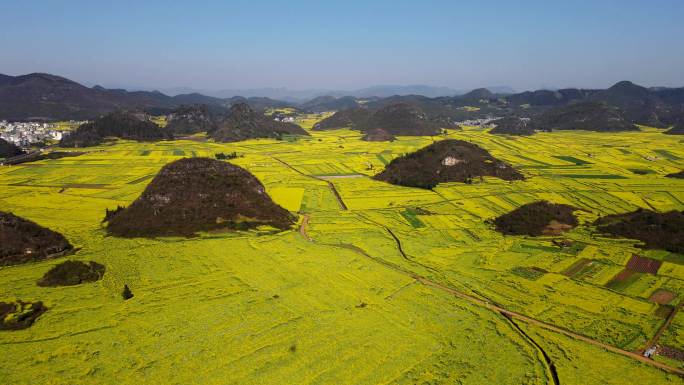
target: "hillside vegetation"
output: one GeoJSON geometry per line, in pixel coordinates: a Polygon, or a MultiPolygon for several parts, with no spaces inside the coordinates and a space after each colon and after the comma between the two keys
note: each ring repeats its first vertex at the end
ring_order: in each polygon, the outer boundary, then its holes
{"type": "Polygon", "coordinates": [[[473,178],[489,176],[511,181],[524,179],[523,175],[508,164],[493,157],[484,149],[474,144],[459,140],[441,140],[414,152],[392,160],[382,172],[374,177],[375,179],[403,186],[431,189],[440,183],[451,182],[472,183],[473,178]]]}
{"type": "Polygon", "coordinates": [[[222,229],[238,229],[243,230],[266,225],[281,229],[287,229],[294,223],[294,216],[273,202],[266,193],[262,184],[249,172],[237,166],[225,162],[204,158],[186,158],[171,163],[163,167],[138,198],[129,207],[117,211],[107,217],[107,230],[113,235],[127,237],[190,236],[198,232],[222,229]]]}
{"type": "Polygon", "coordinates": [[[619,109],[600,102],[587,102],[581,103],[571,104],[567,106],[553,108],[533,118],[530,123],[533,128],[544,130],[581,130],[607,132],[620,131],[633,131],[639,129],[634,124],[627,120],[619,109]]]}
{"type": "Polygon", "coordinates": [[[539,201],[524,205],[510,212],[496,218],[494,221],[497,231],[509,235],[527,235],[531,236],[552,235],[558,235],[577,226],[579,223],[573,212],[578,208],[563,204],[556,204],[545,201],[539,201]]]}
{"type": "Polygon", "coordinates": [[[633,212],[629,213],[611,215],[600,218],[594,223],[599,232],[630,239],[635,239],[643,242],[643,247],[653,249],[662,249],[677,253],[684,254],[684,211],[678,211],[674,210],[663,213],[655,212],[651,210],[639,209],[633,212]]]}
{"type": "Polygon", "coordinates": [[[238,103],[231,107],[228,116],[217,124],[216,128],[209,132],[209,136],[219,142],[233,142],[256,138],[280,138],[285,134],[309,136],[308,132],[304,130],[299,126],[293,123],[282,122],[276,121],[254,110],[244,103],[238,103]]]}
{"type": "Polygon", "coordinates": [[[20,264],[58,257],[62,253],[71,250],[72,246],[65,237],[56,232],[41,226],[29,220],[17,216],[9,212],[0,211],[0,266],[20,264]]]}
{"type": "Polygon", "coordinates": [[[65,136],[60,142],[60,146],[65,147],[90,147],[103,143],[108,137],[141,141],[155,141],[159,140],[170,139],[171,135],[151,121],[139,118],[136,114],[120,111],[105,115],[93,121],[81,125],[74,131],[65,136]]]}

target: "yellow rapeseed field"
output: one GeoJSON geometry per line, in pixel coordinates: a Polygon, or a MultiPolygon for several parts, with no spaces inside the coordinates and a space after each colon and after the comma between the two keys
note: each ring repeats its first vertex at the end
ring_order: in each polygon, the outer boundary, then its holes
{"type": "MultiPolygon", "coordinates": [[[[312,136],[222,144],[190,140],[149,143],[122,141],[87,149],[85,155],[0,168],[0,210],[12,212],[62,233],[80,250],[68,259],[99,262],[107,267],[102,281],[70,287],[49,288],[36,286],[36,281],[61,259],[0,269],[0,300],[41,300],[49,309],[30,329],[0,332],[0,382],[6,384],[150,383],[175,384],[549,384],[550,372],[532,338],[552,357],[563,384],[675,384],[682,380],[662,370],[527,322],[515,321],[521,330],[500,314],[424,282],[429,281],[627,351],[641,350],[665,321],[649,298],[659,288],[677,293],[670,306],[684,300],[684,255],[639,249],[632,241],[597,236],[588,225],[600,215],[631,211],[639,207],[661,210],[684,209],[684,181],[663,176],[684,168],[684,146],[681,139],[651,128],[627,133],[555,132],[523,137],[494,136],[478,128],[469,127],[437,137],[401,137],[393,142],[366,142],[353,130],[311,131],[312,136]],[[163,165],[181,157],[207,157],[235,151],[239,157],[230,161],[253,172],[276,202],[299,216],[298,228],[277,234],[267,231],[204,234],[197,238],[124,239],[108,236],[102,226],[105,210],[132,203],[163,165]],[[528,179],[512,183],[488,177],[469,185],[454,183],[440,185],[433,191],[395,186],[370,179],[394,158],[445,138],[469,140],[521,170],[528,179]],[[519,206],[541,199],[578,206],[581,225],[564,236],[575,244],[562,250],[547,238],[502,236],[489,224],[492,219],[519,206]],[[606,286],[635,253],[666,261],[657,275],[644,274],[623,288],[606,286]],[[126,283],[136,297],[123,302],[120,291],[126,283]],[[579,262],[583,267],[573,275],[565,271],[579,262]],[[544,275],[527,275],[531,267],[545,270],[544,275]]],[[[684,350],[684,314],[679,313],[660,341],[684,350]]],[[[328,114],[300,117],[299,122],[307,129],[328,114]]],[[[668,365],[684,367],[683,363],[657,358],[668,365]]]]}

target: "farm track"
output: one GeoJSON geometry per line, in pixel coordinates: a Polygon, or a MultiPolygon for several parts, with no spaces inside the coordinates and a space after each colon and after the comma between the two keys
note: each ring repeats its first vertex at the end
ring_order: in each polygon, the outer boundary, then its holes
{"type": "MultiPolygon", "coordinates": [[[[647,358],[638,353],[622,349],[561,327],[546,322],[520,313],[509,310],[488,300],[476,297],[448,286],[438,283],[395,264],[382,259],[371,256],[362,249],[352,244],[325,244],[334,247],[340,247],[351,250],[389,268],[412,278],[416,281],[424,285],[447,293],[471,303],[502,315],[519,328],[512,320],[516,319],[545,329],[592,345],[603,349],[641,362],[684,378],[684,370],[647,358]]],[[[300,175],[326,183],[334,194],[342,210],[348,210],[333,183],[325,179],[303,173],[279,158],[273,157],[272,158],[300,175]]],[[[549,367],[555,385],[560,384],[556,369],[544,350],[539,345],[523,332],[530,342],[534,344],[542,353],[549,367]]],[[[444,201],[438,203],[448,203],[458,208],[454,202],[464,199],[480,198],[490,196],[505,195],[509,192],[503,192],[496,194],[486,194],[478,196],[449,199],[435,191],[444,201]]],[[[371,220],[371,222],[378,224],[390,234],[397,244],[398,249],[403,258],[411,262],[416,262],[409,259],[404,252],[399,239],[389,228],[371,220]]],[[[669,317],[653,339],[657,341],[671,321],[669,317]]],[[[299,231],[306,240],[313,241],[306,233],[304,221],[299,231]]],[[[678,311],[684,304],[683,300],[672,313],[678,311]]],[[[308,225],[308,218],[304,218],[307,225],[308,225]]],[[[433,271],[425,265],[418,264],[433,271]]],[[[588,192],[595,191],[588,188],[588,192]]]]}
{"type": "MultiPolygon", "coordinates": [[[[341,209],[346,211],[348,209],[346,205],[343,201],[341,197],[334,184],[330,181],[325,180],[325,181],[334,195],[341,209]]],[[[320,180],[324,180],[315,177],[313,177],[320,180]]]]}
{"type": "Polygon", "coordinates": [[[555,364],[553,362],[550,357],[543,348],[518,325],[511,317],[507,315],[502,313],[501,315],[510,323],[513,328],[527,340],[528,340],[535,349],[539,351],[542,356],[544,360],[545,366],[548,370],[550,374],[553,381],[554,385],[560,385],[560,381],[555,364]]]}
{"type": "MultiPolygon", "coordinates": [[[[511,193],[508,191],[503,191],[499,193],[474,195],[472,196],[465,196],[451,199],[432,189],[432,192],[439,196],[443,201],[424,204],[423,206],[427,207],[439,204],[447,203],[458,209],[463,209],[462,207],[454,203],[466,199],[479,199],[489,197],[495,197],[504,196],[511,193]]],[[[326,182],[336,198],[341,209],[346,211],[348,208],[342,199],[340,195],[332,182],[323,178],[318,177],[304,173],[279,158],[271,156],[272,158],[290,169],[303,176],[319,181],[326,182]]],[[[598,188],[590,189],[573,190],[573,192],[587,192],[589,193],[598,191],[605,192],[612,192],[598,188]]],[[[567,188],[557,190],[543,190],[543,192],[550,193],[561,193],[568,192],[567,188]]],[[[520,194],[529,193],[537,193],[542,190],[536,189],[516,191],[520,194]]],[[[670,191],[662,190],[646,190],[650,192],[672,193],[670,191]]],[[[409,207],[412,205],[397,205],[393,208],[402,208],[409,207]]],[[[649,202],[644,200],[645,203],[655,211],[656,211],[649,202]]]]}
{"type": "Polygon", "coordinates": [[[331,191],[335,197],[340,207],[340,209],[345,211],[349,209],[343,201],[341,197],[334,184],[330,181],[323,178],[318,177],[311,175],[306,174],[298,170],[286,162],[276,157],[272,157],[272,158],[285,166],[290,169],[303,176],[319,181],[326,183],[331,191]]]}
{"type": "Polygon", "coordinates": [[[668,316],[664,323],[660,327],[657,331],[653,338],[645,345],[644,351],[658,344],[660,338],[670,325],[678,312],[679,312],[684,305],[684,300],[682,300],[676,306],[668,316]]]}
{"type": "Polygon", "coordinates": [[[307,230],[310,218],[310,214],[305,214],[300,227],[299,231],[302,237],[308,241],[311,242],[314,240],[308,235],[307,230]]]}
{"type": "Polygon", "coordinates": [[[390,235],[395,241],[397,245],[398,250],[402,256],[405,260],[409,260],[402,247],[401,241],[399,239],[391,229],[387,227],[383,226],[390,235]]]}
{"type": "Polygon", "coordinates": [[[362,249],[354,245],[348,244],[326,244],[335,247],[339,247],[351,250],[390,269],[410,277],[424,285],[447,293],[476,305],[490,310],[511,319],[516,319],[542,328],[592,345],[603,349],[641,362],[679,376],[684,378],[684,370],[644,357],[641,354],[625,350],[572,331],[526,315],[506,309],[487,300],[476,297],[440,283],[438,283],[395,264],[376,257],[371,256],[362,249]]]}
{"type": "MultiPolygon", "coordinates": [[[[449,203],[460,209],[463,208],[453,203],[460,201],[470,199],[478,199],[490,197],[496,197],[505,196],[511,193],[510,191],[504,191],[497,193],[473,195],[471,196],[464,196],[451,199],[444,196],[440,193],[433,190],[434,193],[442,198],[444,202],[437,202],[424,204],[423,206],[430,206],[445,203],[449,203]]],[[[535,194],[540,192],[551,193],[566,193],[570,191],[568,189],[548,190],[531,189],[529,190],[521,190],[514,192],[517,194],[535,194]]],[[[573,193],[583,192],[588,193],[597,192],[605,192],[609,193],[614,192],[621,192],[618,190],[609,190],[598,188],[592,189],[582,189],[572,190],[573,193]]],[[[670,193],[670,191],[662,190],[643,190],[647,192],[670,193]]],[[[640,190],[634,189],[635,192],[641,192],[640,190]]],[[[394,206],[397,207],[406,207],[404,206],[394,206]]],[[[645,201],[647,205],[651,205],[645,201]]]]}
{"type": "Polygon", "coordinates": [[[392,238],[396,242],[397,248],[403,259],[407,261],[418,265],[428,270],[436,272],[434,268],[416,261],[408,257],[403,248],[401,241],[395,233],[388,227],[378,222],[373,220],[362,214],[358,213],[359,216],[372,223],[384,229],[392,238]]]}

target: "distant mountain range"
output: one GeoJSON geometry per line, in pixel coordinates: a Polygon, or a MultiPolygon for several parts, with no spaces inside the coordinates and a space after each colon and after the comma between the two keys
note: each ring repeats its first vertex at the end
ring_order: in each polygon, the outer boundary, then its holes
{"type": "MultiPolygon", "coordinates": [[[[220,98],[228,98],[236,96],[251,97],[265,97],[282,100],[294,103],[301,103],[311,99],[323,96],[333,96],[337,97],[350,96],[360,98],[414,95],[419,95],[428,97],[451,96],[460,95],[468,92],[468,90],[422,85],[407,85],[403,86],[389,85],[380,85],[354,90],[315,89],[301,90],[294,90],[286,88],[229,89],[217,91],[207,90],[197,90],[186,88],[178,88],[162,89],[166,93],[172,95],[191,92],[199,93],[220,98]]],[[[506,86],[486,87],[491,91],[498,94],[511,94],[516,92],[511,88],[506,86]]]]}
{"type": "MultiPolygon", "coordinates": [[[[367,109],[366,114],[388,107],[404,104],[414,107],[430,121],[436,122],[442,127],[448,127],[449,123],[476,119],[497,117],[530,118],[532,124],[526,130],[516,126],[516,134],[529,134],[538,129],[569,129],[607,131],[637,130],[636,124],[665,128],[684,124],[684,88],[646,88],[627,81],[621,81],[607,89],[588,90],[584,89],[539,90],[507,95],[496,94],[485,88],[476,89],[463,95],[431,98],[418,95],[392,96],[384,98],[369,98],[365,100],[327,97],[315,99],[305,104],[312,110],[339,109],[336,114],[318,124],[318,128],[327,129],[342,126],[357,126],[356,118],[365,116],[359,109],[367,109]],[[346,110],[351,101],[357,103],[346,110]]],[[[516,125],[520,119],[503,120],[516,125]]],[[[404,125],[409,121],[404,119],[404,125]]],[[[679,133],[674,129],[673,134],[679,133]]]]}
{"type": "Polygon", "coordinates": [[[92,119],[107,113],[122,109],[164,113],[184,104],[201,104],[229,106],[242,102],[248,103],[252,108],[259,109],[286,106],[290,103],[264,98],[252,98],[236,97],[224,99],[194,93],[169,96],[157,91],[129,91],[121,89],[109,89],[99,86],[87,87],[68,79],[55,75],[40,73],[27,74],[29,75],[14,76],[0,75],[0,119],[15,120],[63,120],[67,119],[80,120],[92,119]]]}
{"type": "Polygon", "coordinates": [[[377,110],[392,104],[403,103],[420,108],[426,115],[443,123],[490,116],[533,116],[552,108],[574,103],[593,102],[603,103],[619,109],[628,123],[637,123],[661,127],[684,121],[684,88],[642,87],[627,81],[619,82],[606,90],[569,88],[556,90],[542,90],[513,93],[506,87],[479,88],[468,92],[459,91],[447,88],[416,85],[412,86],[378,86],[349,92],[333,91],[297,102],[268,97],[264,94],[285,96],[289,91],[280,89],[246,90],[241,96],[230,95],[234,92],[225,91],[225,97],[210,96],[199,93],[186,93],[170,96],[158,91],[129,91],[122,89],[108,89],[100,86],[88,87],[62,77],[40,73],[18,76],[0,75],[0,119],[15,120],[90,120],[117,110],[142,111],[152,114],[166,114],[183,105],[207,105],[223,111],[238,103],[244,103],[256,111],[272,108],[292,107],[305,111],[335,111],[361,107],[377,110]]]}

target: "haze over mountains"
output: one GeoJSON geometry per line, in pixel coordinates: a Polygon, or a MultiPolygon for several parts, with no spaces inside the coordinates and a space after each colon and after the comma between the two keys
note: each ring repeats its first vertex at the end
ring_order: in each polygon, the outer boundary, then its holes
{"type": "MultiPolygon", "coordinates": [[[[88,119],[118,109],[169,109],[185,104],[231,105],[239,102],[246,102],[253,108],[259,109],[290,105],[305,105],[308,101],[314,109],[319,102],[324,109],[331,109],[325,102],[329,103],[338,98],[365,98],[416,95],[429,97],[452,96],[466,94],[467,90],[458,90],[446,87],[437,87],[422,85],[396,86],[376,86],[351,91],[333,90],[292,90],[285,88],[229,89],[218,91],[201,91],[188,88],[174,88],[166,89],[166,94],[159,91],[129,91],[118,88],[106,88],[98,85],[88,87],[66,78],[46,73],[34,73],[25,75],[13,76],[0,74],[0,118],[11,120],[50,119],[88,119]]],[[[492,92],[504,94],[513,93],[509,87],[489,87],[492,92]]],[[[341,107],[352,107],[352,102],[341,107]]],[[[331,107],[339,107],[339,101],[331,107]]]]}
{"type": "MultiPolygon", "coordinates": [[[[361,98],[374,97],[386,97],[396,95],[420,95],[429,97],[452,96],[464,94],[470,90],[424,85],[378,85],[365,88],[350,90],[326,89],[309,89],[299,90],[287,88],[264,88],[242,89],[204,90],[184,87],[180,88],[160,88],[161,91],[170,95],[175,95],[191,93],[198,93],[219,98],[230,98],[235,96],[252,97],[267,97],[296,103],[322,96],[333,96],[337,97],[350,96],[361,98]]],[[[507,86],[489,86],[488,89],[495,93],[502,94],[513,94],[515,90],[507,86]]]]}
{"type": "Polygon", "coordinates": [[[17,76],[0,75],[0,119],[15,120],[33,120],[90,119],[120,109],[161,110],[167,111],[184,104],[205,104],[214,105],[221,104],[230,105],[241,102],[249,102],[252,107],[262,109],[267,107],[283,105],[283,102],[274,102],[267,98],[247,98],[237,97],[226,99],[221,99],[193,93],[173,96],[169,96],[157,91],[129,91],[121,89],[107,89],[101,86],[87,87],[68,79],[55,75],[39,73],[17,76]]]}
{"type": "Polygon", "coordinates": [[[619,82],[607,89],[569,89],[527,91],[515,94],[501,93],[491,89],[480,88],[458,95],[431,97],[450,89],[419,86],[397,87],[381,86],[355,91],[355,95],[324,95],[298,103],[251,94],[221,98],[195,93],[182,94],[170,96],[157,91],[128,91],[121,89],[108,89],[98,86],[90,88],[60,76],[38,73],[19,76],[0,75],[0,119],[13,120],[62,120],[66,119],[83,120],[92,119],[117,110],[136,110],[154,114],[166,114],[183,105],[206,105],[224,109],[239,103],[244,103],[256,111],[262,111],[267,108],[292,107],[309,112],[337,111],[360,107],[375,111],[394,104],[403,103],[418,109],[430,119],[441,124],[468,119],[496,116],[516,116],[533,117],[552,108],[583,103],[603,103],[615,109],[616,119],[624,119],[626,124],[636,123],[658,127],[667,127],[684,122],[684,88],[646,88],[627,81],[619,82]],[[407,95],[403,92],[422,92],[407,95]]]}

